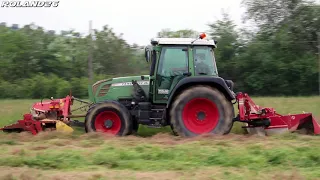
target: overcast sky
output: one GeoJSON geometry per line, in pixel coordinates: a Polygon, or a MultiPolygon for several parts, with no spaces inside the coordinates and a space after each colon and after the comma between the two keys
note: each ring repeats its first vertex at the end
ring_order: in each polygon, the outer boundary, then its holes
{"type": "Polygon", "coordinates": [[[124,33],[123,37],[130,44],[135,43],[142,45],[149,44],[151,38],[156,36],[157,32],[164,28],[169,28],[173,30],[186,29],[193,29],[199,31],[208,31],[207,24],[221,18],[221,10],[224,9],[237,24],[241,26],[241,17],[244,13],[244,9],[241,5],[241,0],[200,0],[196,1],[192,0],[163,0],[159,1],[151,0],[62,0],[57,8],[0,8],[0,22],[6,22],[11,25],[13,23],[21,25],[28,24],[32,22],[43,27],[47,30],[54,30],[58,31],[63,30],[74,29],[82,33],[88,33],[88,21],[93,20],[93,28],[100,29],[105,25],[112,27],[117,34],[124,33]]]}

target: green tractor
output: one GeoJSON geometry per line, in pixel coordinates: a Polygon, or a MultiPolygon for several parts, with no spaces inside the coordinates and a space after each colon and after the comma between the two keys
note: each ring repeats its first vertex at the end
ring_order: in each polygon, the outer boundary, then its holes
{"type": "Polygon", "coordinates": [[[225,134],[229,133],[233,125],[234,111],[232,100],[236,99],[233,90],[233,82],[219,77],[214,55],[214,51],[217,43],[215,40],[204,40],[205,34],[201,34],[198,39],[186,38],[156,38],[151,40],[151,44],[145,48],[145,58],[147,63],[150,63],[150,75],[122,77],[115,78],[98,81],[89,88],[89,94],[90,100],[94,103],[87,112],[85,119],[85,128],[86,132],[93,132],[100,131],[120,136],[124,136],[137,132],[140,124],[155,128],[170,126],[174,134],[186,137],[191,137],[206,133],[217,134],[225,134]]]}

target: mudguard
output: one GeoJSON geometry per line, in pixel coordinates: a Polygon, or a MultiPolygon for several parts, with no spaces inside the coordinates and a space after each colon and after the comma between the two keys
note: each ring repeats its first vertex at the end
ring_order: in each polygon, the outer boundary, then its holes
{"type": "MultiPolygon", "coordinates": [[[[212,86],[218,88],[230,101],[236,98],[234,93],[230,88],[232,89],[234,87],[232,87],[229,88],[224,79],[220,77],[215,77],[205,76],[199,77],[186,77],[180,80],[173,89],[170,93],[169,100],[168,98],[167,109],[175,96],[183,89],[190,86],[198,84],[203,84],[212,86]]],[[[232,86],[233,86],[233,82],[231,80],[227,80],[232,82],[227,82],[232,84],[232,86]]]]}

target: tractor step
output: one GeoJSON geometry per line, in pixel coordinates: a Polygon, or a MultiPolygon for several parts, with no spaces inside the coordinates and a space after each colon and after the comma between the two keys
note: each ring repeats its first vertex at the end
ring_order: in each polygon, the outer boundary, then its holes
{"type": "Polygon", "coordinates": [[[161,126],[154,126],[150,125],[146,127],[156,129],[159,129],[163,127],[161,126]]]}
{"type": "Polygon", "coordinates": [[[160,123],[158,124],[153,124],[147,125],[147,127],[152,128],[159,129],[163,127],[160,123]]]}

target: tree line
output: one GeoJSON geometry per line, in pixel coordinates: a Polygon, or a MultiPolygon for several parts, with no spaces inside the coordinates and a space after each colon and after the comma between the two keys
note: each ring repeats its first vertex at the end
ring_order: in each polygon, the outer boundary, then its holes
{"type": "MultiPolygon", "coordinates": [[[[290,96],[297,95],[315,95],[318,91],[317,34],[320,30],[320,5],[313,2],[300,0],[289,1],[283,0],[245,0],[241,3],[246,6],[245,21],[250,21],[255,24],[256,30],[238,28],[225,12],[223,18],[208,25],[208,35],[218,41],[218,47],[215,52],[219,75],[224,78],[233,80],[235,84],[235,91],[247,92],[251,95],[267,96],[286,95],[290,96]]],[[[1,23],[0,30],[0,98],[36,98],[63,97],[71,90],[73,95],[82,98],[87,96],[88,78],[87,62],[90,44],[92,45],[94,81],[111,77],[133,75],[148,74],[149,66],[145,61],[143,47],[136,44],[130,45],[122,38],[122,34],[118,35],[107,25],[101,30],[94,30],[94,36],[84,36],[74,30],[64,31],[59,34],[53,31],[47,31],[43,28],[34,24],[26,25],[22,27],[11,26],[1,23]]],[[[175,31],[164,29],[154,36],[161,37],[194,37],[196,30],[186,29],[175,31]]]]}
{"type": "Polygon", "coordinates": [[[0,28],[0,98],[35,98],[62,97],[69,94],[70,90],[75,97],[87,97],[88,77],[88,70],[87,65],[89,45],[92,38],[92,54],[94,61],[94,81],[119,75],[124,76],[148,72],[148,65],[143,60],[144,56],[142,48],[137,45],[129,45],[120,35],[116,35],[111,28],[105,25],[101,31],[94,30],[94,37],[88,36],[81,36],[78,32],[72,31],[65,31],[60,34],[50,31],[46,31],[41,27],[34,24],[26,25],[20,28],[16,26],[10,28],[3,23],[0,28]]]}

